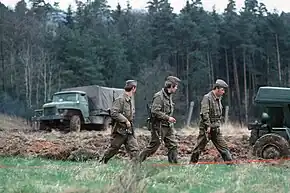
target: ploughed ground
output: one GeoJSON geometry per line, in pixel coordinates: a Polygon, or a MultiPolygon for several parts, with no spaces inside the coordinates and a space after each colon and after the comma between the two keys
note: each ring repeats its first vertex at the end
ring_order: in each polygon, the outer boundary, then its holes
{"type": "MultiPolygon", "coordinates": [[[[72,132],[66,132],[54,130],[50,132],[40,131],[34,131],[23,124],[24,129],[21,128],[21,124],[14,128],[7,129],[7,123],[4,128],[0,126],[0,156],[19,156],[28,157],[32,156],[46,158],[50,159],[84,161],[90,159],[100,159],[106,149],[109,147],[111,138],[110,131],[81,131],[80,133],[72,132]]],[[[220,129],[226,140],[235,160],[245,160],[251,158],[251,149],[248,142],[249,136],[249,132],[244,128],[229,126],[225,126],[220,129]]],[[[179,154],[179,158],[188,161],[193,147],[197,140],[198,128],[187,128],[185,129],[176,129],[176,135],[179,146],[178,150],[179,154]]],[[[223,161],[211,142],[210,141],[200,158],[201,161],[223,161]]],[[[138,129],[136,132],[136,136],[141,150],[144,149],[150,140],[150,131],[143,129],[138,129]]],[[[166,159],[167,151],[164,144],[162,144],[157,152],[148,159],[166,159]]],[[[116,157],[122,157],[126,159],[129,157],[123,145],[116,157]]]]}

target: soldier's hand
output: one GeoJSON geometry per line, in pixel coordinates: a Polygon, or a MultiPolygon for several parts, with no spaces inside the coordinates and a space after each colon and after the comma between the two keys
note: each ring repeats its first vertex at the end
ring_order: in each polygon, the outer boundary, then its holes
{"type": "Polygon", "coordinates": [[[211,136],[210,133],[211,130],[209,126],[205,132],[207,139],[208,140],[209,140],[211,136]]]}
{"type": "Polygon", "coordinates": [[[209,133],[210,131],[210,127],[207,127],[207,128],[206,132],[209,133]]]}
{"type": "Polygon", "coordinates": [[[176,119],[173,117],[169,117],[169,120],[167,120],[171,123],[176,123],[176,119]]]}
{"type": "Polygon", "coordinates": [[[130,120],[129,122],[127,119],[126,124],[127,128],[130,128],[131,126],[130,120]]]}

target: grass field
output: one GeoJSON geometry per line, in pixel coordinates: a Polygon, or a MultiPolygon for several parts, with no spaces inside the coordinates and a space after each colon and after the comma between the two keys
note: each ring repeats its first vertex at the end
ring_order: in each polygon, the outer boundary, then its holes
{"type": "MultiPolygon", "coordinates": [[[[277,193],[290,191],[290,169],[284,167],[264,166],[260,164],[253,164],[233,165],[229,166],[225,165],[206,165],[170,166],[158,167],[152,166],[153,161],[147,161],[139,168],[131,168],[125,161],[114,159],[106,165],[101,165],[95,161],[79,163],[73,162],[52,161],[39,159],[9,158],[0,158],[0,191],[5,193],[18,192],[24,193],[49,192],[115,192],[148,192],[152,193],[179,192],[191,192],[195,193],[218,192],[245,192],[249,193],[258,192],[273,192],[277,193]]],[[[163,163],[167,163],[165,159],[163,163]]]]}

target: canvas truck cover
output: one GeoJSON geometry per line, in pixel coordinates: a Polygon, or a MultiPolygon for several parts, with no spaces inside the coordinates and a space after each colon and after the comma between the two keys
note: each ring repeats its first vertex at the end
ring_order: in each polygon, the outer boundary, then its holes
{"type": "Polygon", "coordinates": [[[124,89],[114,88],[105,87],[97,85],[89,85],[91,86],[87,86],[68,88],[62,89],[62,91],[81,91],[86,92],[87,96],[88,96],[89,108],[90,112],[95,111],[99,113],[105,113],[108,109],[112,107],[113,101],[120,95],[124,92],[124,89]]]}
{"type": "Polygon", "coordinates": [[[264,87],[260,87],[256,95],[255,100],[256,103],[270,103],[274,104],[283,103],[290,104],[290,88],[281,87],[277,87],[265,86],[264,87]]]}

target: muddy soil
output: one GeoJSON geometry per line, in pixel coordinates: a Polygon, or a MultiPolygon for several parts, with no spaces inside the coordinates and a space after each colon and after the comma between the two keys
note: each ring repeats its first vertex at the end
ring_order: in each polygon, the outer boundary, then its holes
{"type": "MultiPolygon", "coordinates": [[[[45,132],[26,130],[2,130],[0,133],[0,156],[15,156],[32,157],[30,156],[61,160],[69,160],[82,161],[90,159],[99,159],[108,147],[111,139],[109,131],[83,131],[79,133],[71,132],[72,133],[67,133],[59,131],[45,132]]],[[[228,132],[224,132],[224,136],[228,144],[233,155],[234,159],[240,160],[251,159],[251,154],[248,140],[250,136],[246,133],[228,132]]],[[[193,147],[196,142],[197,132],[190,130],[181,130],[176,133],[179,146],[179,158],[188,160],[190,156],[193,147]]],[[[221,161],[222,159],[210,141],[200,159],[204,161],[221,161]]],[[[137,130],[136,134],[141,150],[150,142],[150,131],[137,130]]],[[[163,144],[156,153],[148,159],[153,159],[159,157],[164,157],[167,153],[165,146],[163,144]]],[[[128,158],[128,153],[127,155],[123,145],[116,157],[121,157],[128,158]]]]}

